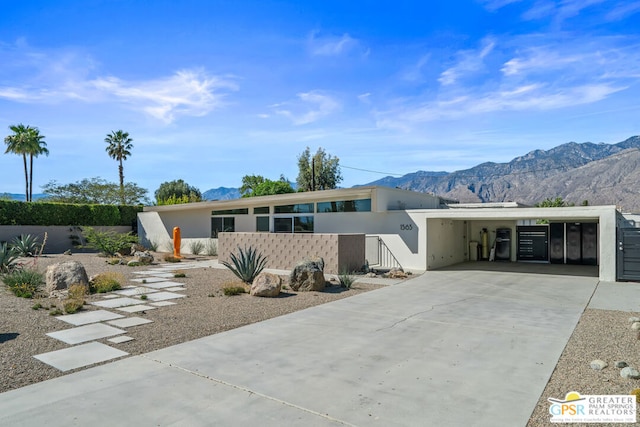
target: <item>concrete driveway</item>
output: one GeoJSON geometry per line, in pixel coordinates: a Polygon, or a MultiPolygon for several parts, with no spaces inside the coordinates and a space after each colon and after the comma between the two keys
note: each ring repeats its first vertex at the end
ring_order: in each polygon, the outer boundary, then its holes
{"type": "Polygon", "coordinates": [[[499,271],[475,271],[465,267],[429,272],[403,283],[140,356],[131,357],[52,380],[0,394],[0,425],[23,426],[63,425],[208,426],[213,425],[310,426],[354,425],[359,426],[420,426],[424,425],[525,426],[575,325],[598,284],[598,278],[499,271]]]}

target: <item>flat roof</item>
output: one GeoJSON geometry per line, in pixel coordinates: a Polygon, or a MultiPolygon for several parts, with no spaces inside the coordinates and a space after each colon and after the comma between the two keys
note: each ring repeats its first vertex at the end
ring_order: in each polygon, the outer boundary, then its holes
{"type": "Polygon", "coordinates": [[[346,200],[351,200],[367,198],[374,198],[377,192],[396,193],[410,195],[421,195],[427,198],[443,200],[440,197],[429,194],[387,187],[373,186],[364,186],[351,188],[289,193],[265,196],[260,196],[226,200],[220,200],[189,203],[172,205],[152,206],[145,206],[142,211],[175,211],[205,209],[223,209],[253,207],[276,204],[291,204],[327,201],[346,200]]]}

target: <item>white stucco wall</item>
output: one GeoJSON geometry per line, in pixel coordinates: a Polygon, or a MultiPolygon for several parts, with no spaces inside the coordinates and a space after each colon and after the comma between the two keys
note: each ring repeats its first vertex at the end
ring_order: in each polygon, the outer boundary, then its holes
{"type": "Polygon", "coordinates": [[[466,226],[464,221],[448,219],[425,219],[427,227],[426,264],[426,269],[430,270],[458,263],[465,261],[467,251],[466,226]]]}

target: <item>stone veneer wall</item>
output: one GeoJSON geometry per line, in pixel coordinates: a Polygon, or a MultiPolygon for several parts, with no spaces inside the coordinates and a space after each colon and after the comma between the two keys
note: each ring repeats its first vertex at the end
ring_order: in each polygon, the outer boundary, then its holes
{"type": "Polygon", "coordinates": [[[343,271],[356,271],[361,269],[365,262],[365,234],[328,234],[278,233],[256,233],[228,232],[218,234],[218,259],[230,261],[230,254],[238,252],[238,247],[243,248],[252,247],[267,258],[267,268],[291,270],[298,262],[306,258],[323,257],[325,264],[325,273],[337,274],[343,271]]]}

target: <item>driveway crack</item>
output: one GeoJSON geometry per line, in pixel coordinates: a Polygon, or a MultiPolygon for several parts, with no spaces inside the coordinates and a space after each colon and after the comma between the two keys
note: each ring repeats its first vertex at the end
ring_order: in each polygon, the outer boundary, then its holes
{"type": "Polygon", "coordinates": [[[474,299],[479,297],[474,295],[473,297],[469,297],[445,303],[438,304],[432,305],[429,309],[418,312],[405,317],[395,322],[389,326],[377,329],[376,332],[391,329],[400,324],[412,318],[425,313],[432,311],[437,307],[441,307],[455,304],[469,300],[474,299]]]}

